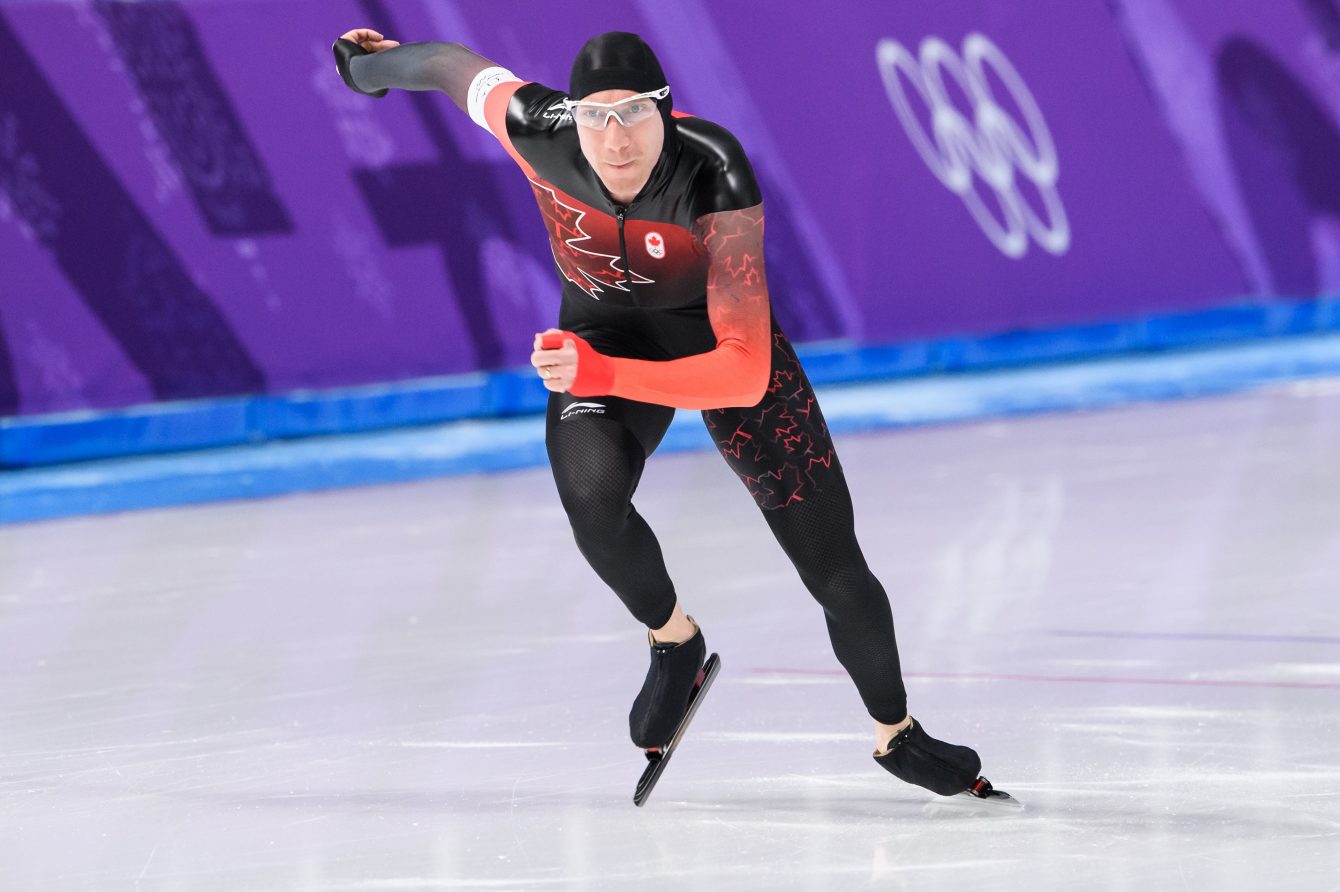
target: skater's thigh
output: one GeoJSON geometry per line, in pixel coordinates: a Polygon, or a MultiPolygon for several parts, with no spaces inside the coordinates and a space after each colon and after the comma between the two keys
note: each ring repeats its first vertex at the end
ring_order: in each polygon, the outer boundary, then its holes
{"type": "Polygon", "coordinates": [[[613,397],[579,398],[566,394],[550,394],[546,421],[546,444],[554,476],[566,504],[574,500],[627,501],[636,487],[646,460],[659,444],[673,417],[674,409],[613,397]]]}
{"type": "Polygon", "coordinates": [[[777,336],[773,347],[771,385],[758,404],[752,407],[707,410],[701,414],[724,459],[749,490],[759,507],[766,511],[785,507],[827,490],[846,491],[831,438],[812,388],[786,339],[777,336]]]}

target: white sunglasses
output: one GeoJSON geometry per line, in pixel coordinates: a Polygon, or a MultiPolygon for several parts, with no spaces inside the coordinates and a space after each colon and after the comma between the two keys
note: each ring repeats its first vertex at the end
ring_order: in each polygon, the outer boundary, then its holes
{"type": "Polygon", "coordinates": [[[622,126],[630,127],[649,119],[657,114],[656,100],[664,99],[671,91],[668,85],[659,89],[631,96],[613,103],[605,103],[567,99],[562,100],[562,105],[572,116],[577,125],[595,130],[605,130],[611,117],[617,118],[622,126]]]}

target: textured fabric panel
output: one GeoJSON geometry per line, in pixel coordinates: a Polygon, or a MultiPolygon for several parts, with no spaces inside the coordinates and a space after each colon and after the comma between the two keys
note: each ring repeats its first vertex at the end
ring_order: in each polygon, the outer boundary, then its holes
{"type": "Polygon", "coordinates": [[[631,503],[649,451],[656,446],[673,416],[673,410],[610,400],[576,401],[566,395],[555,395],[550,401],[547,419],[546,444],[559,495],[572,527],[578,548],[598,575],[615,592],[635,618],[652,629],[667,623],[677,600],[656,536],[631,503]]]}

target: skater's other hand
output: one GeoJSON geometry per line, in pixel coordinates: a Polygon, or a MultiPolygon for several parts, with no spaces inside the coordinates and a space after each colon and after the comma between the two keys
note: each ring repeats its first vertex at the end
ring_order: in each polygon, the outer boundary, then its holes
{"type": "Polygon", "coordinates": [[[571,388],[577,377],[578,353],[575,342],[569,338],[564,339],[561,347],[546,349],[542,346],[546,335],[551,342],[555,340],[553,336],[563,334],[558,330],[552,328],[535,335],[531,363],[536,369],[546,388],[551,391],[561,393],[571,388]]]}
{"type": "Polygon", "coordinates": [[[400,45],[398,41],[385,39],[381,33],[372,29],[360,28],[351,30],[341,35],[341,39],[347,40],[357,44],[367,52],[378,52],[396,47],[400,45]]]}

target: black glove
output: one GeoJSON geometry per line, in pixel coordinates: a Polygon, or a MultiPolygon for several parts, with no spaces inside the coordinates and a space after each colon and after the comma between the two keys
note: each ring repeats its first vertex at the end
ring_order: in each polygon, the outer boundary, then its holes
{"type": "Polygon", "coordinates": [[[357,44],[343,38],[339,38],[334,43],[332,47],[336,61],[338,72],[348,87],[356,92],[376,98],[383,98],[389,90],[385,88],[374,92],[365,91],[356,85],[350,73],[350,60],[357,56],[369,55],[369,52],[357,44]]]}

